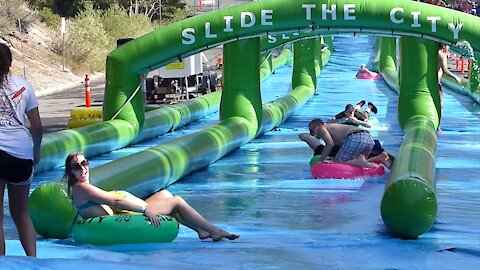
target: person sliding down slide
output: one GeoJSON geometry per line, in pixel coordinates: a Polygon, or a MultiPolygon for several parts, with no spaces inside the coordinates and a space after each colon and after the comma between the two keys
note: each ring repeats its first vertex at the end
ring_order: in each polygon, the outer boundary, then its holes
{"type": "Polygon", "coordinates": [[[141,203],[133,202],[120,198],[89,183],[89,162],[81,152],[71,153],[66,159],[65,166],[65,178],[67,182],[67,190],[72,202],[82,218],[91,218],[100,216],[111,215],[124,210],[142,213],[153,225],[157,227],[161,226],[158,215],[171,215],[176,218],[179,222],[197,232],[198,236],[201,240],[210,238],[215,242],[219,241],[225,238],[233,241],[241,236],[230,233],[213,225],[208,221],[182,198],[178,196],[174,196],[165,189],[154,194],[141,203]]]}
{"type": "Polygon", "coordinates": [[[359,71],[357,72],[356,77],[358,79],[374,79],[378,78],[378,73],[370,71],[364,64],[361,64],[360,67],[359,71]]]}

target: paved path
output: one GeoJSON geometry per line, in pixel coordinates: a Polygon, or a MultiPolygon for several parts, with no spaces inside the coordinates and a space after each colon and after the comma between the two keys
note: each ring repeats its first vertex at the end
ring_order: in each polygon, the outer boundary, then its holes
{"type": "MultiPolygon", "coordinates": [[[[67,129],[67,123],[70,118],[70,112],[73,108],[78,107],[85,106],[85,86],[79,82],[78,86],[59,92],[50,95],[44,96],[38,98],[39,104],[39,109],[44,131],[44,134],[67,129]]],[[[97,105],[101,106],[103,101],[103,97],[105,85],[104,75],[91,78],[91,87],[92,105],[97,106],[97,105]]]]}

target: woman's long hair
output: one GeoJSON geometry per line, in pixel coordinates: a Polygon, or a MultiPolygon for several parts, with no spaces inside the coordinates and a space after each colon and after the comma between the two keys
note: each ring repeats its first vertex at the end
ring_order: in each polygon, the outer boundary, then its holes
{"type": "Polygon", "coordinates": [[[10,71],[10,69],[12,61],[12,54],[10,50],[5,44],[1,43],[0,44],[0,89],[5,87],[7,83],[7,77],[10,71]]]}
{"type": "Polygon", "coordinates": [[[71,194],[72,188],[73,185],[77,183],[78,180],[76,178],[72,172],[72,166],[71,162],[73,158],[79,155],[85,156],[82,152],[74,152],[67,156],[66,160],[65,161],[65,173],[63,179],[63,180],[67,182],[67,193],[70,198],[72,198],[71,194]]]}

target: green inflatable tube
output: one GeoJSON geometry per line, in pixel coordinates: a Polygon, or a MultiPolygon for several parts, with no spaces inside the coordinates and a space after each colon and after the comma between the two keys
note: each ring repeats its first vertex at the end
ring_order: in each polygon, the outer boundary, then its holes
{"type": "Polygon", "coordinates": [[[239,116],[244,118],[252,124],[249,130],[249,141],[254,138],[262,121],[262,104],[260,90],[260,61],[259,57],[260,53],[260,38],[252,38],[254,39],[242,40],[225,44],[223,51],[224,59],[224,71],[223,75],[224,81],[220,106],[220,119],[223,120],[233,117],[239,116]]]}
{"type": "Polygon", "coordinates": [[[134,244],[145,243],[169,243],[176,239],[179,229],[179,225],[177,221],[170,216],[163,215],[158,217],[161,222],[160,226],[156,227],[150,223],[149,219],[141,214],[119,214],[117,215],[105,216],[83,219],[79,220],[72,229],[72,238],[77,242],[94,245],[134,244]]]}
{"type": "Polygon", "coordinates": [[[272,59],[272,72],[288,63],[289,59],[292,57],[292,52],[290,49],[286,48],[284,48],[278,56],[272,59]]]}
{"type": "Polygon", "coordinates": [[[434,179],[435,169],[436,148],[437,144],[434,123],[426,116],[418,115],[410,118],[405,125],[404,132],[405,132],[404,139],[399,151],[385,189],[381,203],[381,216],[388,230],[395,235],[406,238],[416,238],[420,235],[428,231],[434,223],[437,211],[437,204],[434,179]]]}
{"type": "Polygon", "coordinates": [[[207,166],[249,141],[252,125],[244,117],[231,117],[218,124],[205,129],[173,140],[100,166],[90,170],[90,182],[99,187],[106,190],[125,190],[139,197],[145,197],[173,183],[189,173],[207,166]]]}
{"type": "Polygon", "coordinates": [[[50,182],[39,186],[29,195],[29,213],[34,226],[37,233],[47,238],[64,239],[68,238],[70,228],[76,215],[76,211],[69,198],[66,191],[66,183],[50,182]]]}
{"type": "Polygon", "coordinates": [[[271,52],[269,51],[260,57],[260,76],[261,80],[267,75],[269,75],[272,71],[273,70],[271,58],[271,52]]]}
{"type": "Polygon", "coordinates": [[[298,86],[305,86],[311,88],[315,91],[316,85],[316,74],[315,65],[316,43],[315,39],[309,39],[307,40],[302,40],[294,43],[294,55],[293,53],[294,61],[294,65],[292,77],[292,88],[294,89],[298,86]],[[301,51],[301,54],[296,52],[301,51]]]}
{"type": "Polygon", "coordinates": [[[423,115],[429,118],[434,124],[435,128],[439,126],[440,112],[440,101],[439,97],[437,73],[438,63],[438,44],[435,42],[413,37],[402,37],[400,40],[400,77],[399,81],[400,87],[398,107],[398,114],[400,126],[403,128],[408,120],[413,116],[419,115],[423,115]]]}
{"type": "Polygon", "coordinates": [[[320,76],[319,75],[321,71],[322,63],[321,64],[322,59],[321,46],[321,42],[320,38],[315,38],[313,39],[314,41],[314,64],[316,76],[320,76]]]}
{"type": "Polygon", "coordinates": [[[374,39],[374,57],[370,66],[372,70],[378,72],[380,69],[380,65],[381,47],[381,37],[377,36],[375,36],[374,39]]]}
{"type": "Polygon", "coordinates": [[[215,92],[210,94],[174,105],[168,106],[164,106],[158,109],[147,112],[144,128],[141,133],[135,136],[135,130],[131,124],[123,120],[112,120],[85,127],[61,131],[44,135],[41,147],[41,161],[35,169],[35,173],[43,172],[64,165],[66,156],[70,153],[79,151],[84,152],[87,157],[93,157],[114,150],[125,147],[133,142],[138,142],[161,135],[178,128],[188,123],[199,119],[213,112],[218,111],[221,96],[221,92],[215,92]]]}
{"type": "Polygon", "coordinates": [[[398,84],[396,62],[396,39],[389,37],[381,37],[380,40],[381,53],[379,59],[379,69],[380,73],[386,82],[388,86],[398,92],[398,84]]]}

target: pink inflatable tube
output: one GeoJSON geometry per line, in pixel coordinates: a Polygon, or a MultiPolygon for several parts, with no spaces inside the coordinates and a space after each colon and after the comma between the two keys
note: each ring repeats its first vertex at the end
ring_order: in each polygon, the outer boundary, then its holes
{"type": "Polygon", "coordinates": [[[356,77],[358,78],[356,79],[372,79],[374,80],[378,78],[379,76],[379,74],[375,72],[371,72],[375,75],[372,75],[367,72],[359,72],[356,77]]]}
{"type": "Polygon", "coordinates": [[[352,179],[365,177],[372,176],[379,176],[384,175],[385,171],[384,167],[380,164],[374,163],[375,168],[369,168],[358,166],[339,163],[329,162],[318,162],[311,167],[311,172],[313,177],[318,179],[319,178],[347,179],[352,179]]]}

